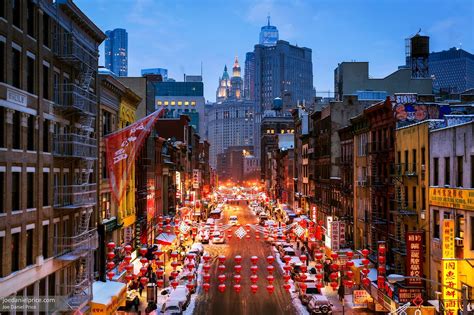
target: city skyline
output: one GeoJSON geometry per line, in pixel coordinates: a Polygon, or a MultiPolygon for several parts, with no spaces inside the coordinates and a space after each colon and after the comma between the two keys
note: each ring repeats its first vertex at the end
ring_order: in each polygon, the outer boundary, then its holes
{"type": "MultiPolygon", "coordinates": [[[[267,16],[271,15],[271,24],[278,28],[281,39],[302,47],[313,49],[313,65],[314,83],[319,97],[322,91],[333,91],[333,71],[341,61],[370,61],[370,77],[383,77],[391,73],[404,63],[405,52],[404,39],[414,34],[421,28],[422,33],[430,36],[430,51],[439,51],[460,46],[471,54],[474,50],[472,23],[473,19],[474,5],[471,1],[437,2],[420,1],[416,3],[401,0],[395,3],[370,1],[360,1],[353,3],[346,1],[331,2],[327,1],[298,1],[291,3],[276,1],[225,3],[205,1],[194,4],[179,1],[170,5],[155,1],[114,1],[102,0],[92,3],[82,0],[76,0],[77,5],[102,29],[126,28],[129,36],[129,76],[139,76],[142,68],[167,67],[170,77],[182,82],[183,74],[200,74],[202,61],[206,101],[214,101],[218,78],[224,64],[230,66],[236,54],[243,62],[246,52],[253,51],[254,45],[258,43],[260,28],[267,24],[267,16]],[[121,23],[115,16],[124,16],[121,23]],[[157,37],[155,42],[149,38],[157,37]],[[387,11],[386,15],[379,14],[387,11]]],[[[100,64],[104,65],[103,44],[101,48],[100,64]]]]}

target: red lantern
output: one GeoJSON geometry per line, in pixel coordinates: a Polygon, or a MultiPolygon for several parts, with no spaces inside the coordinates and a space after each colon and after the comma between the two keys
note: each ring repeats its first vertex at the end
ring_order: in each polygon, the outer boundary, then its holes
{"type": "Polygon", "coordinates": [[[148,250],[146,247],[142,247],[142,249],[141,247],[139,251],[141,255],[141,256],[145,256],[148,250]]]}
{"type": "Polygon", "coordinates": [[[320,290],[323,286],[323,284],[319,281],[317,282],[316,283],[316,287],[320,290]]]}
{"type": "Polygon", "coordinates": [[[109,241],[111,242],[107,243],[107,245],[106,245],[110,252],[111,251],[116,247],[114,246],[116,246],[114,242],[113,241],[109,241]]]}
{"type": "Polygon", "coordinates": [[[386,272],[386,268],[383,266],[379,266],[378,269],[379,274],[384,274],[386,272]]]}
{"type": "Polygon", "coordinates": [[[362,264],[366,266],[368,266],[370,262],[369,259],[365,258],[363,259],[362,260],[362,264]]]}
{"type": "Polygon", "coordinates": [[[287,283],[286,283],[282,285],[284,286],[283,287],[285,291],[289,292],[289,291],[291,287],[291,285],[287,283]]]}
{"type": "Polygon", "coordinates": [[[132,258],[130,255],[126,255],[124,258],[125,263],[129,264],[131,262],[132,258]]]}
{"type": "Polygon", "coordinates": [[[176,288],[179,284],[179,282],[175,280],[171,281],[170,283],[173,288],[173,289],[177,289],[176,288]]]}
{"type": "Polygon", "coordinates": [[[286,254],[283,258],[283,260],[286,262],[284,263],[289,263],[291,261],[291,257],[287,255],[286,254]]]}
{"type": "Polygon", "coordinates": [[[239,274],[237,274],[233,276],[234,282],[238,284],[239,282],[240,284],[241,279],[241,275],[239,274]]]}
{"type": "Polygon", "coordinates": [[[274,292],[274,286],[270,284],[271,285],[267,285],[266,290],[267,288],[268,293],[271,294],[274,292]]]}
{"type": "Polygon", "coordinates": [[[268,273],[271,274],[272,274],[274,270],[274,266],[270,265],[268,265],[267,268],[266,267],[268,273]]]}
{"type": "Polygon", "coordinates": [[[126,274],[125,276],[125,280],[128,282],[132,280],[133,279],[133,275],[129,274],[126,274]]]}
{"type": "Polygon", "coordinates": [[[364,268],[360,271],[366,276],[369,274],[370,270],[368,268],[364,268]]]}
{"type": "Polygon", "coordinates": [[[258,241],[260,239],[260,235],[259,234],[255,234],[255,237],[258,241]]]}
{"type": "Polygon", "coordinates": [[[330,254],[332,255],[331,256],[333,260],[336,260],[338,258],[338,254],[334,252],[330,254]]]}
{"type": "Polygon", "coordinates": [[[218,271],[221,272],[221,273],[225,271],[226,267],[224,264],[220,264],[218,267],[218,271]]]}
{"type": "Polygon", "coordinates": [[[226,285],[224,284],[220,284],[218,287],[219,292],[223,293],[225,291],[226,287],[226,285]]]}
{"type": "Polygon", "coordinates": [[[226,279],[226,275],[225,274],[221,274],[218,276],[218,280],[220,283],[224,283],[226,279]]]}
{"type": "Polygon", "coordinates": [[[242,267],[241,265],[235,265],[234,267],[234,271],[239,274],[240,274],[242,267]]]}
{"type": "Polygon", "coordinates": [[[229,240],[232,239],[232,234],[228,233],[230,234],[227,234],[227,237],[229,240]]]}
{"type": "Polygon", "coordinates": [[[156,271],[156,273],[158,277],[162,277],[164,274],[164,270],[160,268],[156,271]]]}
{"type": "Polygon", "coordinates": [[[288,264],[287,264],[283,266],[283,268],[286,272],[290,272],[292,268],[292,266],[288,264]]]}
{"type": "Polygon", "coordinates": [[[303,294],[304,294],[306,293],[307,285],[303,282],[299,284],[300,289],[301,289],[303,294]]]}
{"type": "Polygon", "coordinates": [[[178,272],[176,271],[172,271],[170,274],[171,277],[173,278],[177,278],[178,274],[178,272]]]}
{"type": "Polygon", "coordinates": [[[274,261],[275,260],[273,256],[267,256],[267,258],[266,259],[268,264],[272,264],[274,261]]]}
{"type": "Polygon", "coordinates": [[[330,265],[331,269],[331,270],[336,271],[340,270],[339,269],[339,265],[334,263],[330,265]]]}
{"type": "Polygon", "coordinates": [[[247,238],[245,239],[250,239],[251,237],[250,233],[249,235],[248,233],[245,237],[247,238]]]}
{"type": "Polygon", "coordinates": [[[113,261],[109,261],[108,263],[107,261],[107,269],[111,270],[112,269],[115,267],[115,263],[113,261]]]}
{"type": "Polygon", "coordinates": [[[128,264],[125,266],[125,270],[130,273],[133,269],[134,268],[133,264],[128,264]]]}
{"type": "Polygon", "coordinates": [[[378,276],[377,279],[377,283],[379,288],[383,287],[383,286],[385,282],[385,278],[382,276],[378,276]]]}
{"type": "Polygon", "coordinates": [[[140,263],[143,265],[147,263],[148,261],[149,260],[145,257],[143,257],[140,259],[140,263]]]}
{"type": "Polygon", "coordinates": [[[381,264],[385,264],[386,260],[385,256],[379,256],[378,258],[378,262],[381,264]]]}
{"type": "Polygon", "coordinates": [[[254,274],[256,274],[258,270],[258,266],[254,265],[250,267],[251,272],[254,274]]]}
{"type": "Polygon", "coordinates": [[[348,251],[346,254],[347,258],[350,260],[353,258],[354,254],[352,251],[348,251]]]}
{"type": "Polygon", "coordinates": [[[140,280],[141,284],[144,286],[147,284],[148,280],[148,278],[146,277],[141,277],[140,280]]]}
{"type": "Polygon", "coordinates": [[[255,265],[257,263],[258,259],[258,257],[256,256],[252,256],[250,259],[252,264],[255,265]]]}
{"type": "Polygon", "coordinates": [[[210,274],[207,273],[203,275],[203,280],[205,283],[209,283],[210,281],[210,274]]]}
{"type": "Polygon", "coordinates": [[[149,269],[145,267],[141,267],[140,270],[140,274],[143,276],[145,276],[148,270],[149,269]]]}
{"type": "Polygon", "coordinates": [[[233,287],[235,292],[238,293],[240,293],[241,289],[241,285],[239,284],[235,284],[233,287]]]}
{"type": "Polygon", "coordinates": [[[363,249],[361,252],[364,257],[367,257],[369,254],[369,250],[367,249],[363,249]]]}
{"type": "Polygon", "coordinates": [[[303,281],[305,281],[307,279],[307,275],[304,273],[300,273],[299,278],[303,281]]]}
{"type": "Polygon", "coordinates": [[[173,261],[172,260],[171,265],[174,270],[176,270],[177,266],[178,268],[179,263],[177,261],[173,261]]]}
{"type": "Polygon", "coordinates": [[[107,258],[108,260],[112,260],[115,256],[115,253],[111,251],[112,252],[108,252],[107,254],[107,258]]]}
{"type": "Polygon", "coordinates": [[[354,262],[352,261],[347,261],[346,263],[346,267],[349,268],[353,267],[354,266],[354,262]]]}
{"type": "Polygon", "coordinates": [[[157,286],[160,288],[162,288],[164,285],[164,280],[162,279],[158,279],[156,282],[157,286]]]}
{"type": "Polygon", "coordinates": [[[203,265],[203,271],[204,269],[205,273],[209,273],[211,266],[212,265],[206,264],[203,265]]]}
{"type": "Polygon", "coordinates": [[[354,275],[354,272],[350,270],[347,270],[349,271],[345,271],[347,272],[345,273],[348,278],[352,279],[354,275]]]}
{"type": "Polygon", "coordinates": [[[336,280],[338,277],[338,273],[334,272],[329,275],[329,276],[331,280],[336,280]]]}
{"type": "Polygon", "coordinates": [[[307,266],[305,265],[301,265],[300,268],[301,272],[306,273],[307,271],[307,266]]]}
{"type": "Polygon", "coordinates": [[[191,253],[190,253],[186,255],[186,258],[191,261],[194,259],[195,255],[191,253]]]}
{"type": "Polygon", "coordinates": [[[132,246],[129,244],[128,244],[124,246],[124,249],[127,254],[131,253],[132,249],[132,246]]]}
{"type": "Polygon", "coordinates": [[[225,261],[226,257],[224,255],[220,255],[219,257],[218,255],[218,259],[221,264],[223,264],[225,261]]]}
{"type": "Polygon", "coordinates": [[[188,262],[187,267],[190,272],[194,269],[194,264],[190,263],[189,264],[188,262]]]}
{"type": "Polygon", "coordinates": [[[203,283],[202,288],[203,286],[203,288],[206,293],[208,292],[210,288],[210,284],[208,283],[203,283]]]}
{"type": "Polygon", "coordinates": [[[174,251],[172,251],[171,254],[171,258],[176,259],[178,256],[178,252],[174,251]]]}
{"type": "Polygon", "coordinates": [[[315,267],[317,270],[321,270],[323,267],[324,266],[320,263],[316,263],[315,266],[315,267]]]}
{"type": "Polygon", "coordinates": [[[338,284],[337,282],[331,282],[330,285],[333,289],[335,292],[337,290],[338,284]]]}
{"type": "Polygon", "coordinates": [[[272,275],[268,275],[266,278],[270,285],[271,284],[272,284],[274,280],[274,276],[272,275]]]}
{"type": "Polygon", "coordinates": [[[259,287],[255,284],[254,284],[249,288],[251,288],[251,292],[254,294],[257,292],[258,288],[259,287]]]}
{"type": "Polygon", "coordinates": [[[188,283],[187,282],[186,287],[189,291],[193,291],[194,288],[194,284],[190,283],[188,283]]]}
{"type": "Polygon", "coordinates": [[[307,259],[306,255],[300,255],[299,257],[300,261],[304,263],[307,259]]]}
{"type": "Polygon", "coordinates": [[[203,256],[203,260],[207,263],[211,260],[212,257],[207,254],[203,256]]]}
{"type": "Polygon", "coordinates": [[[234,259],[235,263],[239,265],[241,263],[242,259],[243,258],[239,255],[235,256],[234,259]]]}
{"type": "Polygon", "coordinates": [[[254,274],[250,276],[250,279],[253,284],[255,284],[258,280],[258,275],[254,274]]]}
{"type": "Polygon", "coordinates": [[[159,267],[163,266],[164,265],[164,261],[162,260],[155,260],[155,264],[159,267]]]}
{"type": "Polygon", "coordinates": [[[365,277],[366,278],[363,278],[362,282],[365,287],[369,286],[371,282],[369,278],[365,277]]]}
{"type": "Polygon", "coordinates": [[[380,255],[384,255],[386,251],[386,248],[384,246],[380,246],[378,249],[378,251],[380,255]]]}
{"type": "Polygon", "coordinates": [[[113,271],[109,271],[108,273],[107,271],[107,276],[109,280],[112,280],[113,276],[114,278],[115,273],[113,271]]]}
{"type": "Polygon", "coordinates": [[[290,280],[291,276],[288,274],[284,274],[283,277],[285,283],[286,283],[290,280]]]}
{"type": "Polygon", "coordinates": [[[353,280],[348,280],[345,282],[345,286],[348,288],[352,288],[352,287],[354,284],[353,280]]]}

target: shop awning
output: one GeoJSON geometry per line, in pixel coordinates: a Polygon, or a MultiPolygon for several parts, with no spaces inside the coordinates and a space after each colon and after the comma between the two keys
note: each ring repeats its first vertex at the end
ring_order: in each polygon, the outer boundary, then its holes
{"type": "Polygon", "coordinates": [[[92,284],[93,295],[93,299],[90,303],[91,309],[92,314],[111,314],[116,312],[119,307],[125,305],[126,293],[126,284],[121,282],[109,281],[105,282],[97,281],[92,284]]]}
{"type": "Polygon", "coordinates": [[[176,236],[175,234],[167,233],[162,233],[156,237],[156,242],[161,245],[171,245],[176,238],[176,236]]]}

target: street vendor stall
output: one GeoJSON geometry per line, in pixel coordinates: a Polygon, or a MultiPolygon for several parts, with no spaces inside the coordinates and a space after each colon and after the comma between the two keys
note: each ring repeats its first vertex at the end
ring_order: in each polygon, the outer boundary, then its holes
{"type": "Polygon", "coordinates": [[[90,304],[91,314],[112,314],[116,313],[119,307],[125,305],[126,297],[126,286],[124,283],[112,281],[102,282],[98,281],[93,283],[92,289],[93,291],[93,298],[90,304]]]}
{"type": "Polygon", "coordinates": [[[163,245],[164,246],[168,246],[173,244],[176,238],[176,235],[172,233],[162,233],[155,238],[157,244],[163,245]]]}

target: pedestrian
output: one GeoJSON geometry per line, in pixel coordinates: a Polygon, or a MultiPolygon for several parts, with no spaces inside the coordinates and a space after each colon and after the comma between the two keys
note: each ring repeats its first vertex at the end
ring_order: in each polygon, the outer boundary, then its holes
{"type": "Polygon", "coordinates": [[[342,282],[338,289],[338,291],[339,301],[341,302],[343,301],[345,296],[345,292],[344,285],[342,285],[342,282]]]}
{"type": "Polygon", "coordinates": [[[300,245],[299,240],[300,239],[297,239],[296,244],[296,249],[298,250],[300,245]]]}
{"type": "Polygon", "coordinates": [[[144,287],[142,283],[140,282],[138,287],[139,289],[139,294],[141,298],[142,294],[144,287]]]}
{"type": "Polygon", "coordinates": [[[310,266],[309,265],[310,256],[308,252],[307,251],[303,254],[306,256],[306,266],[310,266]]]}

